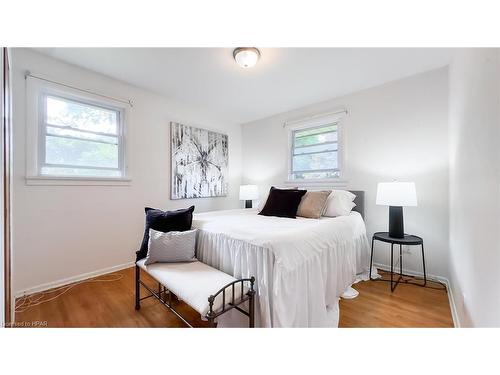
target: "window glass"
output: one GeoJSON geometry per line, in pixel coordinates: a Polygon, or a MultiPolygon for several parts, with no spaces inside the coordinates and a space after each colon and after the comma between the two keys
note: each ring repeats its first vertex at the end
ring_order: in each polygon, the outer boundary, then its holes
{"type": "Polygon", "coordinates": [[[120,125],[120,111],[112,108],[98,106],[93,103],[87,103],[57,96],[44,95],[43,135],[42,144],[43,156],[40,167],[41,175],[64,176],[72,176],[119,177],[123,176],[122,143],[120,125]]]}
{"type": "Polygon", "coordinates": [[[339,147],[338,140],[338,125],[336,123],[304,129],[296,130],[292,132],[292,148],[291,152],[292,156],[290,174],[292,179],[321,179],[339,177],[340,175],[338,161],[338,151],[339,147]]]}

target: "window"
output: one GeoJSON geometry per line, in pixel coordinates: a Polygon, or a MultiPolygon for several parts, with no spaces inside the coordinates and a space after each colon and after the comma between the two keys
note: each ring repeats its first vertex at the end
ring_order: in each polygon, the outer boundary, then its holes
{"type": "Polygon", "coordinates": [[[341,111],[336,113],[317,116],[312,117],[308,119],[285,124],[289,129],[289,154],[288,152],[289,181],[315,181],[327,180],[339,182],[342,173],[342,142],[340,121],[342,117],[339,113],[345,113],[345,111],[341,111]]]}
{"type": "Polygon", "coordinates": [[[64,95],[56,95],[42,92],[40,96],[39,116],[38,175],[44,176],[87,178],[92,177],[103,178],[120,178],[124,176],[123,121],[123,110],[106,105],[64,95]]]}
{"type": "Polygon", "coordinates": [[[296,130],[292,131],[292,164],[291,175],[292,179],[326,179],[339,177],[338,158],[338,138],[337,123],[311,128],[296,130]]]}

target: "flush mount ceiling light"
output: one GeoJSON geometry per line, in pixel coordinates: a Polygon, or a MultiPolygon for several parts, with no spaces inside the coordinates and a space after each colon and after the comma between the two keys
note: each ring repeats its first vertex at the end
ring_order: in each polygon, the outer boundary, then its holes
{"type": "Polygon", "coordinates": [[[260,56],[260,52],[257,48],[251,47],[237,47],[233,52],[233,56],[237,64],[243,68],[249,68],[255,66],[260,56]]]}

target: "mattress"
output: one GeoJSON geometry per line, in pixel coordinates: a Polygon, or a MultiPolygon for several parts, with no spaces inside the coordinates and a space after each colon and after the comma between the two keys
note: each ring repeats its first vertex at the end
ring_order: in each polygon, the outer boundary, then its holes
{"type": "MultiPolygon", "coordinates": [[[[258,215],[257,209],[239,209],[194,214],[193,225],[198,231],[196,255],[198,259],[237,278],[254,276],[256,280],[256,326],[265,327],[334,327],[338,325],[338,300],[342,293],[358,279],[365,277],[369,266],[369,249],[364,221],[359,213],[353,211],[350,215],[334,218],[309,219],[303,218],[291,219],[258,215]]],[[[219,326],[244,326],[246,321],[237,317],[238,312],[234,311],[220,317],[219,326]]]]}

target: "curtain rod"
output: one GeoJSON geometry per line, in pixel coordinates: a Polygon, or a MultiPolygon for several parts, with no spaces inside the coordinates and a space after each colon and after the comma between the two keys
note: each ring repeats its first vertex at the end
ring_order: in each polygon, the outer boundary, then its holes
{"type": "Polygon", "coordinates": [[[347,109],[344,109],[340,110],[318,114],[311,116],[306,117],[295,120],[289,121],[285,121],[283,125],[283,127],[284,127],[305,121],[312,120],[318,118],[324,117],[337,114],[345,113],[346,115],[350,113],[348,111],[347,109]]]}
{"type": "Polygon", "coordinates": [[[90,90],[84,89],[60,82],[52,80],[39,76],[33,74],[29,71],[26,71],[25,76],[25,80],[29,77],[36,79],[41,80],[59,85],[80,91],[94,95],[95,95],[115,101],[130,105],[130,107],[133,107],[133,103],[130,99],[126,100],[117,98],[94,92],[90,90]]]}

